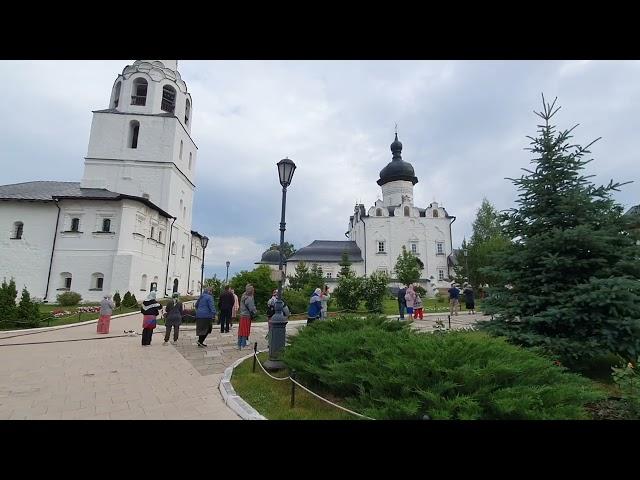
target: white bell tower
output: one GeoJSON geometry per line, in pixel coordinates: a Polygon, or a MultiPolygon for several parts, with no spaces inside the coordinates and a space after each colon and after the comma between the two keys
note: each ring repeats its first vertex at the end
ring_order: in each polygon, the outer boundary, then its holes
{"type": "Polygon", "coordinates": [[[188,232],[191,226],[197,147],[190,135],[193,109],[192,99],[177,69],[177,60],[139,60],[125,67],[115,80],[108,109],[94,111],[84,173],[81,184],[81,188],[104,188],[115,192],[146,198],[176,218],[176,225],[180,225],[188,232]]]}

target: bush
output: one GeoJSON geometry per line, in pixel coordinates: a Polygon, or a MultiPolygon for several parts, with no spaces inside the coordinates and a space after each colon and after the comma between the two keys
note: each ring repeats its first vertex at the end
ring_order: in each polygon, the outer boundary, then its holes
{"type": "Polygon", "coordinates": [[[0,290],[0,320],[2,323],[9,324],[13,323],[17,316],[17,309],[16,305],[17,291],[15,282],[12,278],[9,283],[3,280],[0,290]]]}
{"type": "Polygon", "coordinates": [[[298,291],[288,288],[283,291],[283,296],[284,300],[289,307],[291,314],[307,313],[309,302],[310,297],[305,295],[302,291],[298,291]]]}
{"type": "Polygon", "coordinates": [[[230,285],[234,290],[239,300],[245,291],[246,284],[250,283],[254,286],[255,290],[254,298],[256,307],[259,312],[266,312],[267,305],[266,304],[273,292],[278,286],[277,282],[271,280],[271,269],[266,265],[261,265],[252,271],[242,271],[237,274],[229,281],[230,285]]]}
{"type": "Polygon", "coordinates": [[[334,296],[338,304],[342,309],[354,311],[358,310],[361,299],[362,300],[364,284],[364,279],[360,277],[349,277],[341,276],[338,281],[338,285],[334,291],[334,296]]]}
{"type": "Polygon", "coordinates": [[[57,295],[57,301],[59,305],[64,306],[74,306],[79,304],[82,299],[81,295],[77,293],[72,291],[68,291],[57,295]]]}
{"type": "Polygon", "coordinates": [[[116,292],[114,296],[113,295],[113,300],[116,307],[116,308],[120,307],[121,303],[121,298],[119,292],[116,292]]]}
{"type": "Polygon", "coordinates": [[[127,291],[124,296],[121,303],[126,308],[134,308],[138,306],[138,302],[134,294],[132,294],[128,291],[127,291]]]}
{"type": "Polygon", "coordinates": [[[314,390],[342,397],[349,408],[377,419],[418,419],[426,415],[434,419],[577,419],[590,418],[584,404],[604,399],[604,393],[589,380],[572,373],[541,356],[480,332],[453,332],[437,335],[411,331],[407,324],[387,320],[382,317],[359,318],[354,316],[346,316],[307,326],[292,340],[282,357],[289,367],[295,369],[300,379],[314,390]]]}
{"type": "MultiPolygon", "coordinates": [[[[612,367],[612,376],[615,382],[622,394],[622,398],[625,402],[633,418],[640,419],[640,374],[630,361],[626,366],[618,367],[612,367]]],[[[639,365],[636,362],[636,367],[639,365]]]]}

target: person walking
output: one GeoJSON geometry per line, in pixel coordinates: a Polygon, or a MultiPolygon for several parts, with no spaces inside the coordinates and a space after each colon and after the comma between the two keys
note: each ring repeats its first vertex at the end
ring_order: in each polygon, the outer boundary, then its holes
{"type": "Polygon", "coordinates": [[[403,321],[405,312],[407,306],[405,297],[407,289],[407,288],[408,287],[404,286],[398,290],[397,298],[398,302],[399,314],[399,319],[403,321]]]}
{"type": "Polygon", "coordinates": [[[460,291],[457,287],[455,283],[451,283],[451,287],[448,291],[449,295],[450,311],[450,315],[454,315],[454,311],[457,317],[459,309],[459,301],[460,291]]]}
{"type": "Polygon", "coordinates": [[[416,296],[412,283],[407,288],[406,294],[405,295],[406,307],[409,320],[413,320],[414,307],[416,296]]]}
{"type": "Polygon", "coordinates": [[[257,317],[257,309],[255,305],[254,295],[255,291],[253,286],[251,284],[247,284],[245,290],[240,299],[240,321],[238,331],[238,350],[240,350],[246,346],[250,335],[251,325],[252,320],[257,317]]]}
{"type": "Polygon", "coordinates": [[[173,339],[172,344],[176,345],[179,335],[179,330],[182,320],[183,310],[183,306],[179,299],[179,293],[175,291],[172,295],[172,299],[168,302],[165,308],[165,325],[166,329],[163,346],[167,346],[170,338],[171,329],[173,329],[173,339]]]}
{"type": "Polygon", "coordinates": [[[272,291],[272,296],[267,302],[267,313],[266,311],[268,322],[268,331],[265,337],[268,343],[270,337],[272,325],[271,320],[276,311],[275,304],[278,299],[278,289],[272,291]]]}
{"type": "Polygon", "coordinates": [[[326,320],[328,311],[328,302],[331,298],[328,290],[328,286],[326,285],[325,285],[321,295],[321,319],[326,320]]]}
{"type": "Polygon", "coordinates": [[[233,321],[237,321],[237,316],[239,308],[239,301],[237,296],[233,288],[230,289],[234,299],[234,304],[232,308],[232,319],[230,322],[230,328],[232,327],[233,323],[233,321]]]}
{"type": "Polygon", "coordinates": [[[219,306],[220,312],[219,316],[220,320],[220,333],[229,333],[230,326],[233,307],[235,302],[234,296],[231,292],[229,285],[226,285],[223,292],[220,297],[219,302],[219,306]]]}
{"type": "MultiPolygon", "coordinates": [[[[414,305],[414,318],[422,320],[423,318],[423,302],[419,293],[416,291],[416,295],[414,305]]],[[[415,292],[415,287],[414,290],[415,292]]]]}
{"type": "Polygon", "coordinates": [[[153,331],[156,327],[157,323],[157,318],[162,308],[161,304],[156,299],[156,291],[150,291],[145,301],[142,302],[141,309],[143,316],[142,346],[151,346],[153,331]]]}
{"type": "Polygon", "coordinates": [[[473,289],[471,285],[467,284],[463,290],[463,294],[465,298],[465,306],[469,313],[470,314],[475,314],[475,302],[474,293],[473,289]]]}
{"type": "Polygon", "coordinates": [[[321,300],[321,288],[316,288],[313,293],[311,297],[309,302],[308,313],[307,325],[311,324],[321,316],[322,305],[321,300]]]}
{"type": "Polygon", "coordinates": [[[197,346],[204,349],[207,345],[203,343],[210,332],[211,334],[214,319],[216,314],[215,306],[211,288],[205,288],[204,292],[198,299],[195,305],[196,309],[196,334],[198,337],[197,346]]]}
{"type": "Polygon", "coordinates": [[[115,307],[115,305],[111,298],[111,295],[106,294],[100,304],[100,316],[97,323],[97,334],[109,334],[111,316],[115,307]]]}

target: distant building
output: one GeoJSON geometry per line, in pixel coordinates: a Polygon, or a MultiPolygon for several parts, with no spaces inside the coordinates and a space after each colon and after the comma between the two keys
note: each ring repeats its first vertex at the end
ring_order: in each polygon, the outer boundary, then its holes
{"type": "Polygon", "coordinates": [[[192,220],[197,148],[190,134],[193,112],[192,98],[178,72],[176,60],[139,60],[128,66],[117,76],[110,94],[109,108],[94,111],[82,182],[38,181],[0,186],[0,280],[14,278],[19,289],[25,285],[34,297],[53,303],[58,293],[71,290],[80,293],[84,300],[95,301],[101,299],[104,293],[133,292],[139,300],[151,290],[157,290],[160,297],[176,292],[183,294],[198,293],[202,259],[201,234],[192,230],[192,220]]]}
{"type": "Polygon", "coordinates": [[[362,203],[355,206],[354,215],[350,217],[347,232],[348,241],[335,241],[317,240],[294,253],[287,261],[288,272],[294,272],[297,264],[302,261],[310,266],[316,264],[322,267],[327,284],[335,282],[338,276],[343,251],[348,253],[352,269],[357,275],[364,276],[381,270],[392,276],[392,286],[397,286],[394,269],[403,246],[424,263],[420,283],[427,287],[429,292],[449,287],[453,265],[451,225],[456,219],[435,201],[423,209],[413,204],[414,185],[419,182],[412,165],[401,158],[402,144],[396,136],[390,148],[393,155],[391,162],[380,171],[380,177],[377,183],[382,187],[382,197],[367,209],[362,203]]]}

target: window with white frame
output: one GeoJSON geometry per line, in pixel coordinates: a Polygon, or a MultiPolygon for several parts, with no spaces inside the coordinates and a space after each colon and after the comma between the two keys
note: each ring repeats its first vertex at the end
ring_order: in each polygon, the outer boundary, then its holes
{"type": "Polygon", "coordinates": [[[71,288],[72,278],[72,274],[68,272],[63,272],[60,274],[61,282],[61,290],[68,290],[71,288]]]}
{"type": "Polygon", "coordinates": [[[378,267],[377,270],[377,272],[381,273],[388,274],[388,271],[386,267],[378,267]]]}
{"type": "Polygon", "coordinates": [[[418,252],[417,243],[411,243],[411,251],[413,254],[417,254],[418,252]]]}
{"type": "Polygon", "coordinates": [[[150,238],[154,238],[155,231],[155,227],[153,226],[151,226],[150,234],[150,238]]]}
{"type": "Polygon", "coordinates": [[[185,245],[182,245],[181,250],[181,257],[184,258],[185,258],[185,245]]]}
{"type": "Polygon", "coordinates": [[[439,255],[444,255],[444,243],[442,242],[436,242],[436,254],[439,255]]]}
{"type": "Polygon", "coordinates": [[[162,243],[163,231],[161,230],[159,230],[158,235],[158,242],[161,243],[162,243]]]}
{"type": "Polygon", "coordinates": [[[24,226],[23,222],[19,221],[18,221],[14,223],[14,229],[12,239],[20,239],[22,238],[23,230],[23,226],[24,226]]]}
{"type": "Polygon", "coordinates": [[[442,269],[438,269],[438,281],[443,281],[444,279],[444,270],[442,269]]]}
{"type": "Polygon", "coordinates": [[[90,290],[103,290],[104,276],[102,273],[97,272],[92,274],[91,279],[91,285],[90,290]]]}
{"type": "Polygon", "coordinates": [[[174,242],[172,242],[171,247],[171,254],[174,255],[176,254],[176,243],[174,242]]]}
{"type": "Polygon", "coordinates": [[[133,83],[131,101],[131,105],[144,106],[146,105],[147,92],[148,82],[143,78],[136,78],[133,83]]]}
{"type": "Polygon", "coordinates": [[[104,233],[109,233],[111,230],[111,219],[107,218],[104,218],[102,221],[102,230],[100,230],[104,233]]]}
{"type": "Polygon", "coordinates": [[[326,274],[326,278],[330,278],[328,279],[332,278],[332,272],[327,272],[326,274]]]}
{"type": "Polygon", "coordinates": [[[385,242],[383,241],[379,241],[377,242],[378,246],[377,252],[380,253],[385,253],[385,242]]]}

